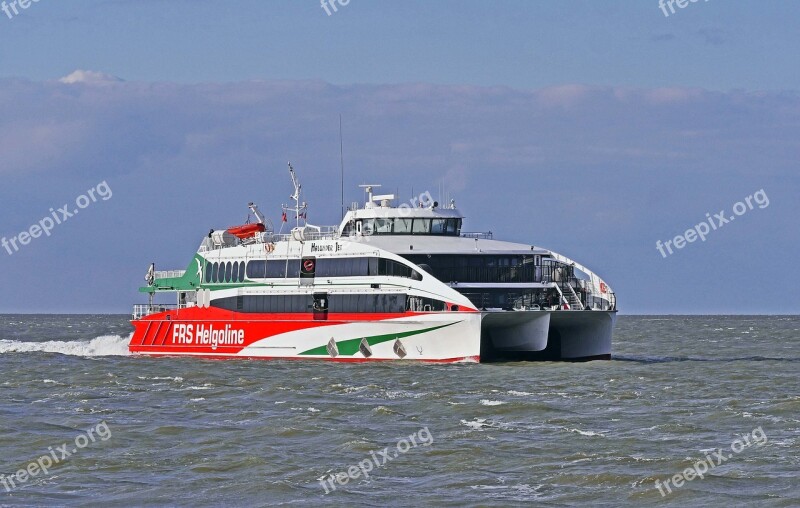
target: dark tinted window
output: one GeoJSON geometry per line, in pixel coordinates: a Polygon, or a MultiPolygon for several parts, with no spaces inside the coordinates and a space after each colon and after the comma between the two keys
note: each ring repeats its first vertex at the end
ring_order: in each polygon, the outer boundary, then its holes
{"type": "Polygon", "coordinates": [[[447,224],[450,219],[433,219],[431,225],[431,234],[437,234],[435,235],[444,234],[447,232],[447,224]]]}
{"type": "Polygon", "coordinates": [[[232,266],[232,270],[231,281],[234,282],[238,281],[239,275],[239,264],[238,262],[234,262],[232,266]]]}
{"type": "Polygon", "coordinates": [[[231,297],[214,300],[212,306],[219,308],[250,313],[302,313],[311,311],[313,300],[311,295],[254,295],[250,296],[231,297]]]}
{"type": "Polygon", "coordinates": [[[216,263],[213,263],[212,274],[212,282],[217,283],[218,279],[219,263],[214,262],[216,263]]]}
{"type": "Polygon", "coordinates": [[[422,275],[403,264],[389,259],[379,258],[378,265],[378,275],[412,278],[416,280],[422,280],[422,275]]]}
{"type": "Polygon", "coordinates": [[[365,276],[370,275],[369,268],[370,258],[317,258],[316,277],[334,277],[357,276],[365,276]]]}
{"type": "Polygon", "coordinates": [[[210,283],[211,281],[213,265],[212,263],[206,263],[205,268],[205,281],[206,283],[210,283]]]}
{"type": "Polygon", "coordinates": [[[226,283],[231,281],[232,269],[232,263],[228,262],[227,262],[225,266],[225,275],[224,279],[226,283]]]}
{"type": "Polygon", "coordinates": [[[266,277],[269,278],[286,278],[286,260],[272,260],[267,262],[266,277]]]}
{"type": "Polygon", "coordinates": [[[460,219],[447,219],[447,235],[455,235],[459,233],[460,227],[460,219]]]}
{"type": "Polygon", "coordinates": [[[334,313],[399,313],[404,312],[406,305],[406,295],[402,294],[329,294],[329,312],[334,313]]]}
{"type": "Polygon", "coordinates": [[[266,261],[262,260],[252,260],[247,263],[246,274],[249,279],[259,279],[265,277],[266,261]]]}
{"type": "Polygon", "coordinates": [[[491,282],[511,283],[532,282],[540,282],[552,279],[555,265],[546,262],[537,266],[535,263],[536,255],[501,256],[476,254],[477,255],[415,255],[405,256],[408,260],[417,265],[424,264],[430,266],[432,275],[445,282],[453,281],[482,283],[491,282]]]}
{"type": "Polygon", "coordinates": [[[260,260],[253,260],[248,262],[246,270],[247,277],[251,279],[266,278],[286,278],[287,266],[290,279],[299,277],[300,266],[300,259],[294,259],[286,260],[272,259],[268,261],[260,260]]]}

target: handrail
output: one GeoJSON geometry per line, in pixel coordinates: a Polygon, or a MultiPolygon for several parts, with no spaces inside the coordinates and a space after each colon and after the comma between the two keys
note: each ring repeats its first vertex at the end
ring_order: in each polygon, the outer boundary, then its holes
{"type": "Polygon", "coordinates": [[[196,305],[193,303],[189,304],[135,304],[133,307],[133,320],[138,320],[144,317],[154,314],[168,311],[181,309],[190,307],[196,305]]]}
{"type": "MultiPolygon", "coordinates": [[[[583,303],[580,298],[575,291],[571,284],[567,283],[566,285],[569,290],[571,294],[575,299],[579,308],[572,310],[582,310],[583,308],[583,303]]],[[[569,305],[571,310],[573,307],[573,305],[570,301],[569,305]]]]}
{"type": "Polygon", "coordinates": [[[566,304],[569,308],[571,308],[571,304],[570,303],[566,298],[563,293],[562,290],[558,284],[556,284],[555,287],[558,292],[560,297],[560,301],[562,304],[566,304]]]}
{"type": "Polygon", "coordinates": [[[484,239],[490,240],[493,238],[493,234],[490,230],[489,232],[464,232],[459,235],[463,238],[484,239]]]}
{"type": "Polygon", "coordinates": [[[158,271],[154,272],[154,279],[179,278],[183,277],[187,270],[171,270],[169,271],[158,271]]]}

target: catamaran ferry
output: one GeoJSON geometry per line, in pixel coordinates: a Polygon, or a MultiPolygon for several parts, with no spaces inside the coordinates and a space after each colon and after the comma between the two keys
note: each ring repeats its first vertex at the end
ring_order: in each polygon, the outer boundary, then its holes
{"type": "Polygon", "coordinates": [[[452,200],[443,207],[426,192],[411,204],[395,205],[396,196],[373,194],[378,185],[365,185],[366,203],[351,205],[339,226],[320,227],[307,223],[307,204],[301,201],[301,186],[290,164],[294,205],[283,205],[282,226],[291,218],[296,225],[287,233],[278,232],[253,202],[248,205],[254,220],[240,226],[210,231],[186,270],[161,272],[151,265],[140,293],[149,294],[149,304],[134,305],[130,351],[135,354],[216,358],[317,359],[338,361],[417,360],[432,362],[474,362],[496,360],[573,360],[610,359],[617,298],[607,283],[587,268],[555,252],[537,246],[494,240],[491,233],[462,233],[463,217],[452,200]],[[176,304],[155,303],[156,293],[174,292],[176,304]]]}

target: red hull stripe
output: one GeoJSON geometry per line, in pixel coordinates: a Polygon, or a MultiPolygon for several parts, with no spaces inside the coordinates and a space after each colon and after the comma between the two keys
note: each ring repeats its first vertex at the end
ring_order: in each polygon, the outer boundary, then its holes
{"type": "MultiPolygon", "coordinates": [[[[391,319],[406,318],[430,314],[413,312],[385,314],[356,313],[348,314],[329,314],[325,320],[315,320],[312,313],[294,314],[269,314],[241,313],[212,307],[208,308],[191,307],[184,309],[155,314],[131,323],[136,328],[129,344],[130,352],[165,355],[217,355],[223,357],[235,355],[248,346],[263,339],[290,332],[357,322],[377,322],[391,319]]],[[[453,316],[459,313],[446,313],[453,316]]]]}
{"type": "Polygon", "coordinates": [[[274,357],[227,355],[196,353],[163,353],[157,352],[143,351],[137,353],[143,356],[162,357],[180,357],[191,356],[204,359],[213,360],[268,360],[275,361],[280,360],[325,361],[351,363],[358,363],[388,361],[407,361],[430,363],[450,363],[469,362],[480,363],[480,356],[472,356],[441,359],[404,360],[394,359],[369,358],[313,357],[304,356],[300,357],[274,357]]]}

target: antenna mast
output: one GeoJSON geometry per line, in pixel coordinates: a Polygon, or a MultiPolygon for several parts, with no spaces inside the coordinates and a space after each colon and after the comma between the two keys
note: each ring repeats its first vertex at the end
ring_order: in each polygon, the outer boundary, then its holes
{"type": "Polygon", "coordinates": [[[305,220],[306,216],[307,205],[305,202],[301,203],[300,200],[302,186],[299,182],[290,161],[288,167],[294,189],[294,193],[289,197],[295,202],[293,208],[283,204],[283,210],[284,214],[290,210],[294,211],[296,220],[297,227],[299,227],[301,217],[305,220]]]}
{"type": "Polygon", "coordinates": [[[343,152],[343,148],[342,125],[342,116],[340,113],[339,118],[340,150],[340,156],[341,178],[341,206],[342,220],[345,216],[344,197],[344,175],[343,152]]]}

